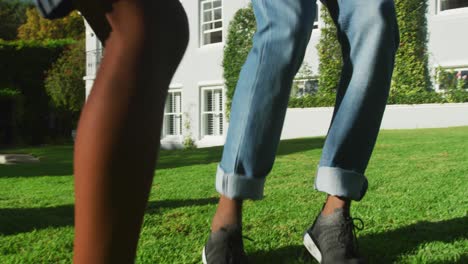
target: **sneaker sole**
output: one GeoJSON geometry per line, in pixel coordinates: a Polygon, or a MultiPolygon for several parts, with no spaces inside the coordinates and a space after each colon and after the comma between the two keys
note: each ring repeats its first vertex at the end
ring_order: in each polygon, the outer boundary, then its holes
{"type": "Polygon", "coordinates": [[[321,263],[322,258],[321,253],[319,249],[313,241],[308,232],[306,232],[304,236],[304,240],[303,241],[304,245],[311,255],[320,263],[321,263]]]}
{"type": "Polygon", "coordinates": [[[205,248],[204,246],[202,253],[202,260],[203,264],[207,264],[206,256],[205,252],[205,248]]]}

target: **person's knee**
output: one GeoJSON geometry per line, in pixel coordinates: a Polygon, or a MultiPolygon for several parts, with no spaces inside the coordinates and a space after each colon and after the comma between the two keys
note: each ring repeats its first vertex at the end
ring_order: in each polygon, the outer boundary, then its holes
{"type": "Polygon", "coordinates": [[[311,33],[313,28],[315,11],[311,6],[306,7],[308,8],[302,10],[296,14],[285,17],[284,22],[276,32],[284,32],[286,39],[290,41],[293,46],[294,52],[302,52],[306,47],[309,41],[311,33]]]}
{"type": "Polygon", "coordinates": [[[379,38],[388,41],[395,40],[395,42],[398,42],[398,26],[396,20],[396,12],[394,2],[393,0],[377,0],[371,1],[365,3],[362,8],[353,15],[357,18],[353,22],[357,24],[353,26],[369,32],[370,34],[375,33],[375,34],[388,37],[389,38],[379,38]]]}
{"type": "Polygon", "coordinates": [[[138,1],[132,0],[118,0],[113,6],[113,10],[106,15],[112,30],[113,41],[118,43],[122,47],[127,49],[131,47],[146,49],[148,52],[157,48],[166,48],[165,52],[169,54],[184,52],[188,41],[188,24],[185,12],[182,6],[178,0],[155,1],[145,0],[138,1]]]}
{"type": "Polygon", "coordinates": [[[300,65],[308,44],[313,26],[313,15],[308,9],[298,14],[290,15],[286,15],[274,21],[272,21],[263,28],[258,29],[260,33],[256,36],[254,45],[261,50],[265,57],[272,58],[278,69],[289,68],[292,66],[300,65]]]}

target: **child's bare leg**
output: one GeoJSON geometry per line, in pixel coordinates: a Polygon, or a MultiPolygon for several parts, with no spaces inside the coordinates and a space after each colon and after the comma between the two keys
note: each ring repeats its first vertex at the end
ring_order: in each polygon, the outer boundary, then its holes
{"type": "MultiPolygon", "coordinates": [[[[105,14],[112,31],[106,41],[105,54],[92,91],[83,110],[78,129],[75,150],[75,163],[76,213],[75,220],[76,232],[74,252],[74,263],[133,263],[136,251],[139,234],[154,172],[160,137],[163,109],[168,86],[187,45],[188,37],[186,16],[178,0],[155,1],[121,0],[113,5],[113,9],[105,14]]],[[[89,20],[92,27],[102,27],[102,25],[93,25],[93,18],[89,20]]]]}

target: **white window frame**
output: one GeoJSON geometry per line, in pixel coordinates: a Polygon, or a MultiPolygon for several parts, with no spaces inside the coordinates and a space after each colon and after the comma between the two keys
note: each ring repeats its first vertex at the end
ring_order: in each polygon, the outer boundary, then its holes
{"type": "MultiPolygon", "coordinates": [[[[445,66],[441,67],[445,70],[453,71],[455,72],[464,71],[468,71],[468,65],[466,66],[455,66],[455,67],[445,66]]],[[[442,92],[446,91],[445,89],[441,89],[440,86],[440,84],[436,82],[436,91],[438,92],[442,92]]]]}
{"type": "Polygon", "coordinates": [[[441,0],[436,0],[436,11],[438,15],[444,15],[461,14],[468,14],[468,7],[460,8],[445,10],[442,11],[441,8],[441,0]]]}
{"type": "Polygon", "coordinates": [[[214,8],[212,3],[219,0],[201,0],[199,2],[199,11],[200,9],[199,16],[199,46],[202,47],[213,45],[223,44],[224,42],[224,23],[223,19],[224,15],[223,8],[223,0],[220,0],[221,2],[221,6],[219,7],[214,8]],[[205,33],[213,33],[215,32],[221,32],[221,41],[219,42],[209,43],[205,43],[205,33]],[[221,22],[221,26],[222,27],[213,29],[205,30],[203,29],[204,25],[213,23],[213,25],[218,22],[221,22]],[[207,11],[211,11],[212,13],[212,20],[208,21],[204,21],[204,12],[207,11]],[[215,13],[214,15],[215,10],[220,10],[221,12],[221,19],[215,19],[215,13]],[[212,5],[212,8],[206,11],[203,7],[205,3],[209,3],[210,1],[212,5]]]}
{"type": "Polygon", "coordinates": [[[164,114],[163,123],[162,138],[167,140],[168,139],[172,139],[178,141],[183,137],[183,92],[181,88],[176,88],[178,89],[169,89],[168,93],[164,108],[164,114]],[[176,93],[180,93],[180,112],[178,111],[171,112],[167,112],[167,105],[168,99],[176,93]],[[175,130],[179,130],[179,133],[173,134],[168,134],[167,117],[169,117],[170,116],[175,116],[176,120],[180,120],[181,121],[175,123],[175,130]]]}
{"type": "MultiPolygon", "coordinates": [[[[306,82],[309,81],[317,81],[318,83],[318,77],[316,76],[311,77],[313,78],[304,78],[294,79],[293,81],[293,85],[296,84],[298,85],[299,89],[305,90],[305,85],[306,82]]],[[[300,98],[304,96],[305,96],[305,91],[304,92],[301,96],[295,96],[295,98],[300,98]]]]}
{"type": "Polygon", "coordinates": [[[201,86],[200,89],[200,132],[201,138],[220,138],[224,137],[226,130],[226,123],[224,109],[225,111],[225,90],[223,85],[211,85],[209,86],[201,86]],[[214,91],[219,89],[221,92],[221,103],[214,103],[218,108],[212,111],[205,111],[206,101],[206,92],[210,91],[214,91]],[[211,135],[206,132],[208,130],[206,126],[206,119],[208,114],[215,114],[214,126],[213,130],[214,130],[213,134],[211,135]],[[220,105],[222,109],[219,109],[220,105]],[[218,118],[221,117],[221,120],[218,118]]]}

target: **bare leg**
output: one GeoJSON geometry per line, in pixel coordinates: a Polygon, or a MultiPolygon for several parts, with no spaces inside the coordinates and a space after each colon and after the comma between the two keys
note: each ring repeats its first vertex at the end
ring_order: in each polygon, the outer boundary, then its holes
{"type": "MultiPolygon", "coordinates": [[[[121,0],[113,5],[113,9],[105,14],[112,31],[106,41],[106,51],[91,94],[83,110],[79,125],[75,148],[75,169],[76,213],[75,220],[76,232],[74,254],[74,263],[133,263],[143,217],[153,176],[159,145],[163,109],[168,86],[187,45],[188,37],[186,15],[177,0],[157,1],[121,0]],[[171,25],[170,29],[163,25],[171,25]]],[[[102,25],[93,24],[94,19],[90,19],[91,27],[102,28],[102,25]]]]}
{"type": "Polygon", "coordinates": [[[211,232],[215,232],[226,226],[236,226],[241,227],[242,223],[242,206],[243,200],[236,200],[230,199],[222,195],[221,195],[215,215],[212,221],[211,232]]]}
{"type": "Polygon", "coordinates": [[[327,215],[334,213],[335,209],[342,208],[344,209],[344,214],[349,215],[351,203],[350,199],[348,199],[341,197],[337,196],[327,195],[325,206],[323,207],[322,214],[327,215]]]}

